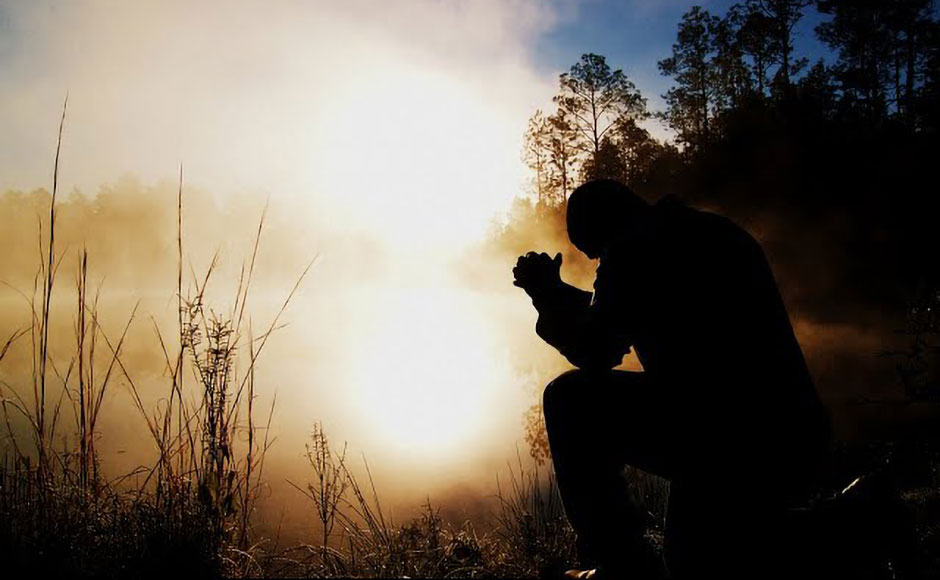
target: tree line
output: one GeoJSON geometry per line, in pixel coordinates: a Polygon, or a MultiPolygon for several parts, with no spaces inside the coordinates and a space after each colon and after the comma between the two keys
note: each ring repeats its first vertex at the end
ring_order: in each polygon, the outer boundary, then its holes
{"type": "Polygon", "coordinates": [[[637,87],[621,69],[613,70],[603,55],[586,54],[560,77],[554,112],[536,111],[529,120],[525,135],[524,158],[532,173],[532,189],[538,206],[562,206],[576,183],[596,177],[614,177],[642,189],[656,171],[674,172],[728,137],[744,117],[796,109],[827,122],[881,129],[890,125],[907,132],[936,131],[938,123],[938,38],[940,31],[929,0],[746,0],[718,16],[696,5],[681,17],[671,55],[658,62],[658,68],[675,83],[664,96],[666,110],[652,113],[637,87]],[[821,59],[811,65],[808,58],[795,52],[794,28],[812,7],[829,18],[816,27],[815,34],[831,51],[836,61],[829,65],[821,59]],[[657,118],[675,134],[674,143],[659,143],[640,122],[657,118]]]}

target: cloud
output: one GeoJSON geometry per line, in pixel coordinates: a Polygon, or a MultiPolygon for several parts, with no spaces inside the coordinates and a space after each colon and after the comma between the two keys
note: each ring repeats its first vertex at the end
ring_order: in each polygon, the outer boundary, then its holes
{"type": "Polygon", "coordinates": [[[58,115],[66,91],[70,101],[62,169],[65,184],[89,191],[129,170],[150,181],[174,175],[179,162],[185,165],[188,180],[216,191],[247,190],[282,194],[322,221],[355,227],[353,206],[375,209],[361,227],[373,228],[390,206],[385,200],[428,205],[434,212],[465,197],[478,200],[469,218],[485,221],[484,213],[501,210],[518,190],[521,172],[518,152],[525,121],[534,106],[550,97],[554,81],[535,72],[530,52],[533,40],[555,22],[554,10],[535,0],[444,2],[437,0],[366,1],[198,2],[169,1],[115,2],[103,0],[15,3],[0,0],[4,37],[0,44],[0,145],[8,153],[0,163],[3,186],[25,189],[49,184],[58,115]],[[437,179],[425,178],[434,166],[454,181],[444,193],[437,179]],[[373,166],[386,170],[379,193],[373,166]]]}

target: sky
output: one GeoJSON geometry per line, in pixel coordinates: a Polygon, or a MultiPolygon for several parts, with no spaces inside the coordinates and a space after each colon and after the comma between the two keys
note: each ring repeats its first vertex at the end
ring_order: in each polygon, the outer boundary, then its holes
{"type": "MultiPolygon", "coordinates": [[[[522,125],[533,107],[549,105],[559,75],[587,52],[603,53],[613,67],[623,68],[657,110],[670,81],[659,74],[656,62],[668,56],[681,15],[697,2],[674,0],[565,0],[457,1],[423,0],[324,2],[313,0],[217,3],[78,1],[67,2],[0,0],[0,149],[0,176],[5,187],[30,188],[48,182],[48,159],[58,111],[66,91],[73,101],[69,131],[71,183],[88,191],[124,172],[133,172],[152,179],[173,174],[176,164],[188,165],[193,178],[214,189],[335,190],[343,175],[314,177],[299,169],[327,148],[345,159],[388,160],[375,170],[402,181],[416,178],[411,166],[432,155],[443,135],[459,135],[447,141],[458,159],[472,158],[486,148],[495,153],[484,162],[502,164],[493,174],[515,174],[508,190],[492,181],[481,185],[493,207],[503,207],[519,189],[518,148],[522,125]],[[389,145],[407,130],[428,147],[403,159],[388,156],[389,145]],[[486,115],[478,115],[471,104],[486,104],[486,115]],[[495,138],[506,142],[505,150],[492,146],[495,138]]],[[[819,17],[811,10],[797,32],[797,50],[813,59],[826,53],[811,32],[819,17]]],[[[728,0],[698,1],[714,13],[723,13],[733,3],[728,0]]],[[[322,165],[353,175],[356,169],[327,157],[322,165]]],[[[461,161],[448,168],[459,180],[465,177],[461,161]]]]}
{"type": "Polygon", "coordinates": [[[386,217],[408,203],[424,219],[409,240],[411,244],[482,234],[494,209],[508,202],[523,178],[518,156],[519,141],[529,110],[547,94],[547,79],[535,74],[526,47],[545,17],[534,3],[485,1],[462,5],[423,0],[406,0],[377,9],[373,2],[206,2],[195,5],[179,1],[126,3],[91,0],[84,2],[3,2],[4,32],[0,57],[0,146],[4,152],[0,173],[5,186],[26,189],[48,185],[58,115],[65,93],[69,94],[69,116],[63,150],[63,184],[90,192],[127,171],[151,181],[174,175],[183,163],[189,182],[219,192],[254,191],[310,208],[316,204],[345,230],[386,228],[386,217]],[[446,210],[451,200],[436,191],[448,177],[452,193],[480,200],[445,227],[428,216],[446,210]]]}
{"type": "MultiPolygon", "coordinates": [[[[581,54],[592,52],[606,56],[611,66],[622,68],[641,89],[651,108],[661,110],[664,106],[662,96],[670,87],[670,80],[659,73],[657,62],[669,56],[682,15],[697,4],[713,14],[722,15],[737,2],[733,0],[627,0],[616,2],[601,0],[584,0],[564,6],[555,25],[537,39],[538,66],[544,71],[563,71],[577,60],[581,54]]],[[[808,7],[796,30],[795,41],[796,52],[810,59],[811,64],[820,58],[827,60],[831,58],[829,51],[815,36],[813,28],[827,17],[808,7]]]]}

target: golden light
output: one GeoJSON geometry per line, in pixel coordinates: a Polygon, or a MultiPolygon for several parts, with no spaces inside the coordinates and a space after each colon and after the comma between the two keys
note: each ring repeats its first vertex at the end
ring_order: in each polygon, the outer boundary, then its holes
{"type": "Polygon", "coordinates": [[[408,62],[405,55],[386,55],[368,76],[348,79],[343,91],[329,97],[318,117],[317,176],[318,190],[336,203],[331,209],[344,223],[365,225],[369,233],[387,243],[425,253],[442,247],[451,253],[458,247],[482,238],[495,214],[506,209],[524,180],[525,170],[520,158],[522,118],[499,102],[490,102],[480,86],[443,69],[408,62]]]}
{"type": "MultiPolygon", "coordinates": [[[[469,245],[483,240],[495,216],[507,210],[528,176],[519,154],[527,116],[550,95],[556,79],[538,72],[527,49],[535,15],[528,7],[498,2],[455,4],[418,0],[393,6],[375,2],[209,3],[197,11],[188,2],[89,3],[80,7],[22,9],[44,21],[32,50],[43,55],[43,75],[17,80],[23,96],[0,110],[0,117],[14,121],[17,148],[34,141],[45,143],[65,89],[69,90],[69,122],[63,173],[72,184],[91,194],[121,171],[131,171],[147,183],[174,176],[182,162],[187,190],[203,189],[219,197],[219,207],[271,199],[271,226],[289,229],[289,250],[269,261],[291,270],[291,256],[321,257],[287,315],[299,334],[296,356],[271,349],[269,372],[287,386],[278,399],[293,424],[279,424],[279,432],[305,435],[315,419],[337,425],[338,438],[369,449],[435,456],[432,465],[465,442],[494,444],[515,437],[519,426],[521,389],[497,344],[490,296],[477,295],[446,275],[469,245]]],[[[21,154],[38,162],[19,174],[26,188],[48,179],[48,150],[21,154]]],[[[224,230],[223,241],[253,233],[224,230]]],[[[303,442],[281,440],[285,449],[300,448],[303,442]]],[[[183,212],[196,229],[201,215],[183,212]]],[[[209,249],[219,244],[218,236],[201,241],[209,249]]]]}
{"type": "Polygon", "coordinates": [[[454,258],[472,243],[482,241],[493,218],[508,206],[523,180],[524,170],[519,156],[522,116],[487,98],[474,83],[454,72],[409,60],[406,54],[382,54],[368,76],[348,79],[343,91],[330,95],[318,118],[317,183],[330,203],[329,214],[348,231],[375,239],[381,247],[381,276],[343,291],[344,332],[343,349],[345,376],[340,379],[356,428],[350,429],[365,446],[401,458],[433,458],[436,463],[454,458],[463,445],[476,449],[481,443],[514,436],[508,431],[519,423],[518,414],[509,404],[518,385],[494,344],[494,321],[488,318],[483,303],[493,297],[477,296],[446,276],[454,258]]]}
{"type": "Polygon", "coordinates": [[[383,288],[371,295],[374,301],[364,314],[371,322],[363,332],[358,356],[349,376],[352,403],[359,411],[365,432],[382,444],[385,451],[395,451],[398,456],[418,458],[432,456],[442,459],[465,446],[473,448],[486,438],[490,423],[498,417],[502,394],[504,400],[508,371],[485,322],[479,318],[474,296],[456,289],[437,286],[411,287],[394,290],[383,288]]]}

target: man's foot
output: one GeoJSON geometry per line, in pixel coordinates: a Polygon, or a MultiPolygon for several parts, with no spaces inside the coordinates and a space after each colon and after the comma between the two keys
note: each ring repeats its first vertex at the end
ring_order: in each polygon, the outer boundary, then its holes
{"type": "Polygon", "coordinates": [[[651,551],[644,551],[637,557],[623,559],[615,566],[600,566],[594,569],[572,569],[565,572],[562,578],[576,580],[662,580],[668,577],[663,561],[659,555],[651,551]]]}
{"type": "Polygon", "coordinates": [[[659,572],[642,571],[640,570],[632,571],[624,571],[626,570],[613,571],[603,568],[597,568],[588,570],[572,569],[565,572],[562,578],[573,580],[661,580],[666,577],[659,572]]]}
{"type": "Polygon", "coordinates": [[[570,569],[564,573],[563,577],[567,579],[578,580],[601,580],[597,575],[597,569],[584,570],[576,569],[570,569]]]}

